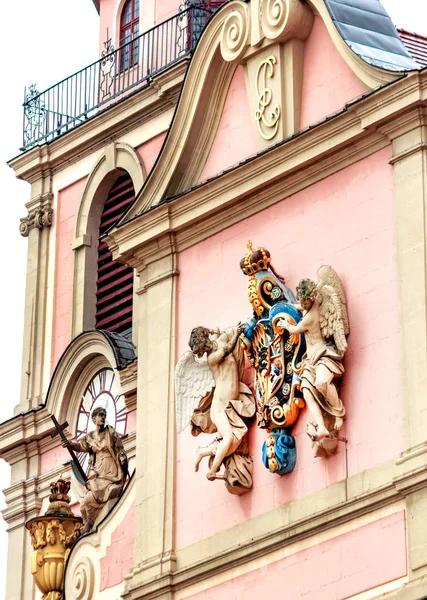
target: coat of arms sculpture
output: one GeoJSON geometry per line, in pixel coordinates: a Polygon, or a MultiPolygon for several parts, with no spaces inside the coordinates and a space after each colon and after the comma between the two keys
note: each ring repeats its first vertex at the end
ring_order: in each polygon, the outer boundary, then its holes
{"type": "Polygon", "coordinates": [[[255,394],[258,426],[266,430],[269,434],[262,451],[264,465],[272,472],[281,475],[291,472],[296,465],[296,449],[292,429],[302,408],[307,405],[314,419],[307,427],[307,432],[311,439],[315,455],[326,457],[335,452],[340,438],[337,434],[343,423],[345,409],[338,395],[337,384],[344,371],[342,361],[347,345],[346,340],[349,330],[344,291],[339,277],[331,267],[321,267],[318,272],[319,281],[317,285],[310,280],[302,280],[297,289],[297,298],[273,268],[269,251],[261,247],[254,251],[249,241],[248,253],[241,261],[240,266],[244,274],[248,276],[248,296],[254,311],[253,318],[246,323],[242,337],[242,344],[255,371],[255,394]]]}

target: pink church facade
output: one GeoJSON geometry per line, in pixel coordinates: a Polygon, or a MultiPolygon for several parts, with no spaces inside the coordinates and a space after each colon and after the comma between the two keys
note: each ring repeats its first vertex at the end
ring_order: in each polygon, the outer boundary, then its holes
{"type": "MultiPolygon", "coordinates": [[[[108,94],[84,123],[67,131],[41,133],[34,125],[23,153],[10,163],[18,177],[31,182],[31,198],[20,232],[29,239],[22,392],[14,417],[0,426],[0,453],[12,466],[4,515],[9,527],[9,566],[19,559],[23,575],[8,569],[6,600],[42,597],[32,578],[30,541],[25,522],[47,511],[50,482],[59,476],[72,477],[67,450],[54,437],[50,414],[67,423],[66,436],[77,439],[89,431],[90,415],[96,406],[106,406],[108,422],[122,435],[131,474],[119,499],[105,507],[93,529],[76,541],[67,559],[61,594],[68,600],[95,599],[253,600],[269,592],[279,598],[319,600],[420,599],[427,595],[427,546],[424,521],[427,509],[426,438],[427,325],[425,207],[425,74],[401,41],[384,11],[358,22],[363,7],[355,0],[344,15],[329,0],[262,2],[233,0],[218,8],[210,5],[180,9],[176,2],[152,2],[139,9],[136,1],[99,0],[100,31],[112,31],[114,67],[103,79],[122,91],[108,94]],[[216,435],[191,436],[189,427],[178,432],[175,368],[196,325],[223,331],[252,318],[248,280],[238,264],[248,253],[247,242],[268,251],[281,282],[294,292],[302,278],[316,279],[318,268],[329,264],[338,274],[344,288],[350,326],[339,395],[345,408],[344,425],[335,431],[336,449],[329,457],[315,455],[306,429],[313,417],[306,405],[288,431],[296,446],[296,465],[282,476],[263,465],[262,447],[273,428],[261,429],[253,418],[248,423],[248,455],[252,461],[250,489],[238,496],[230,493],[222,480],[207,480],[207,459],[194,471],[194,457],[198,446],[207,446],[216,435]],[[133,268],[132,302],[124,297],[122,265],[133,268]],[[378,37],[351,38],[344,16],[378,37]],[[126,9],[140,28],[123,46],[127,29],[126,9]],[[182,40],[177,55],[166,54],[172,32],[182,40]],[[100,373],[111,373],[108,402],[100,373]],[[86,399],[97,384],[98,394],[89,408],[86,399]],[[157,63],[148,53],[150,49],[158,51],[157,63]]],[[[256,367],[246,360],[241,381],[255,393],[256,367]]],[[[78,514],[81,497],[71,481],[72,509],[78,514]]]]}

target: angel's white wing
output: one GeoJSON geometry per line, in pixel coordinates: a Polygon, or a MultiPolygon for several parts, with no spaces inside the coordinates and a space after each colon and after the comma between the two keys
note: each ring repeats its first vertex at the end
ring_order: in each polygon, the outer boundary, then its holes
{"type": "Polygon", "coordinates": [[[322,299],[320,306],[320,325],[324,338],[333,338],[338,351],[343,354],[347,348],[347,344],[346,337],[349,333],[349,324],[344,291],[341,281],[337,273],[329,266],[321,266],[318,271],[318,277],[319,279],[317,287],[322,299]]]}
{"type": "Polygon", "coordinates": [[[178,434],[189,424],[193,411],[198,405],[201,399],[213,390],[215,383],[213,376],[207,361],[196,361],[192,352],[188,350],[179,360],[176,366],[175,375],[176,405],[176,421],[178,434]]]}

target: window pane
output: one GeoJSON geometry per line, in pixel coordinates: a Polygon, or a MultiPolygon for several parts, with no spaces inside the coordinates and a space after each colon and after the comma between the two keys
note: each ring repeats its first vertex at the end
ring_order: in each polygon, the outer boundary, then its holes
{"type": "Polygon", "coordinates": [[[132,0],[128,0],[125,5],[123,9],[122,14],[121,21],[123,25],[130,23],[130,22],[132,18],[132,0]]]}

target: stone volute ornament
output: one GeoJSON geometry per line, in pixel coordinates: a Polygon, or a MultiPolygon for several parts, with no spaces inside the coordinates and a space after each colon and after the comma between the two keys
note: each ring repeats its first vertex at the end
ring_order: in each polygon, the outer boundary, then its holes
{"type": "Polygon", "coordinates": [[[74,516],[70,508],[70,497],[68,493],[70,488],[70,481],[65,480],[60,477],[57,481],[50,484],[49,507],[44,516],[35,517],[27,522],[26,526],[30,533],[33,550],[31,557],[31,571],[37,586],[43,595],[41,600],[63,600],[63,579],[65,566],[71,547],[80,535],[82,518],[74,516]]]}
{"type": "Polygon", "coordinates": [[[178,434],[190,423],[192,435],[197,436],[201,433],[217,434],[216,438],[207,446],[198,448],[194,470],[198,471],[200,463],[204,457],[209,457],[209,470],[206,476],[209,480],[223,479],[230,494],[240,495],[252,489],[252,461],[248,451],[247,435],[248,429],[247,420],[255,414],[255,405],[251,391],[242,381],[244,366],[244,354],[238,342],[244,325],[239,325],[222,332],[218,329],[214,331],[203,327],[196,327],[191,333],[189,344],[191,351],[184,354],[176,365],[176,413],[178,434]],[[225,467],[223,473],[219,474],[221,467],[225,467]],[[207,360],[202,360],[205,353],[207,360]]]}
{"type": "Polygon", "coordinates": [[[331,267],[325,266],[318,269],[319,284],[304,279],[297,288],[297,300],[280,275],[274,270],[268,250],[261,248],[254,251],[250,242],[248,254],[241,260],[240,267],[248,279],[248,295],[254,311],[253,318],[247,321],[242,336],[242,344],[255,371],[255,390],[258,426],[268,431],[269,435],[263,447],[263,462],[271,472],[281,475],[291,472],[296,465],[296,448],[292,430],[301,410],[307,405],[314,419],[307,427],[307,432],[311,439],[315,455],[326,457],[335,452],[339,441],[345,441],[337,435],[343,423],[345,409],[338,395],[337,386],[344,369],[342,362],[347,346],[346,339],[349,329],[344,290],[338,275],[331,267]]]}
{"type": "Polygon", "coordinates": [[[248,4],[236,0],[228,5],[232,10],[223,25],[221,37],[221,52],[224,60],[231,62],[240,59],[249,48],[259,46],[264,38],[271,41],[284,42],[292,39],[305,40],[310,33],[313,21],[313,13],[303,0],[253,0],[248,4]]]}
{"type": "Polygon", "coordinates": [[[52,225],[53,217],[52,198],[52,194],[49,193],[42,196],[37,200],[37,207],[29,207],[27,216],[20,219],[19,232],[24,237],[28,237],[31,229],[35,228],[40,230],[45,227],[49,227],[52,225]]]}

